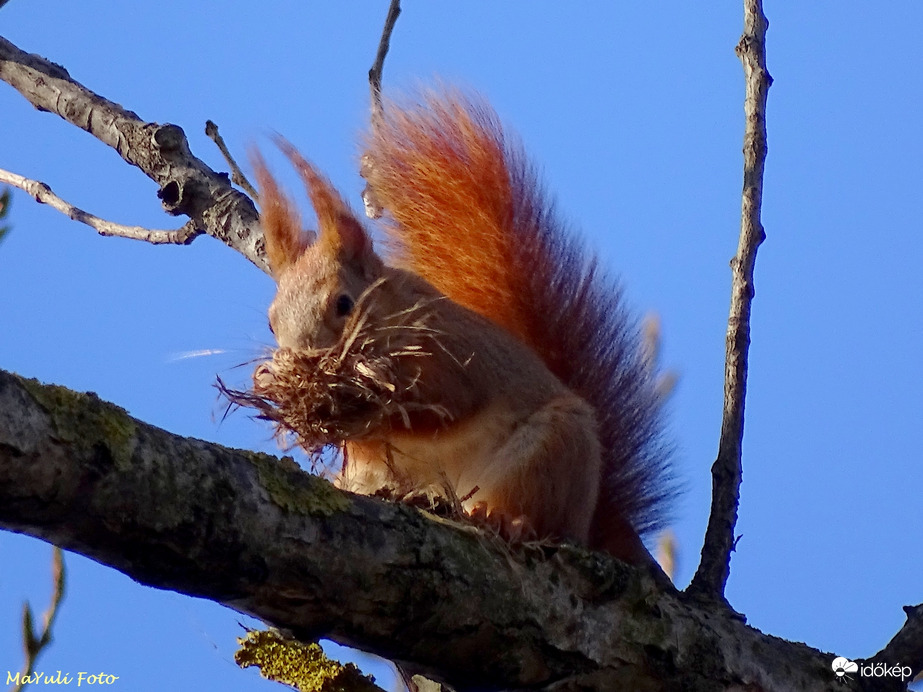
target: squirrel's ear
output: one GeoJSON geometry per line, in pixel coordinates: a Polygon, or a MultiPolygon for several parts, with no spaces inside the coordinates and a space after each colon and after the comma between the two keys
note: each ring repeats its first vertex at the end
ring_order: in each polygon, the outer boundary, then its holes
{"type": "Polygon", "coordinates": [[[313,166],[288,142],[280,137],[276,141],[281,150],[286,154],[301,176],[316,213],[321,246],[343,261],[377,265],[380,261],[373,251],[371,238],[360,221],[326,178],[313,166]]]}
{"type": "Polygon", "coordinates": [[[257,150],[253,150],[250,155],[251,162],[254,169],[259,189],[260,221],[263,231],[270,274],[277,280],[284,270],[295,262],[313,241],[313,236],[303,230],[300,217],[295,206],[282,190],[267,168],[264,160],[257,150]]]}

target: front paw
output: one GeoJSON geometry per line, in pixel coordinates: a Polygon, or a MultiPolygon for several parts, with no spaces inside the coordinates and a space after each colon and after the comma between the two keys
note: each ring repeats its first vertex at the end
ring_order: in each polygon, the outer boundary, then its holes
{"type": "Polygon", "coordinates": [[[538,539],[537,533],[532,522],[525,514],[515,514],[499,508],[490,508],[486,502],[481,501],[474,504],[467,513],[470,521],[480,527],[492,531],[508,542],[516,544],[538,539]]]}
{"type": "Polygon", "coordinates": [[[452,503],[443,497],[433,488],[413,489],[408,491],[405,486],[384,486],[375,491],[374,496],[427,511],[443,517],[450,517],[454,516],[452,503]]]}

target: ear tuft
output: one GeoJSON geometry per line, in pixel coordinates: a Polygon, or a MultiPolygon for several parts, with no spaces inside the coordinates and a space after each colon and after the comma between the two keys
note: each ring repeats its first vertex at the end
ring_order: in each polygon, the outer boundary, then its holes
{"type": "Polygon", "coordinates": [[[280,149],[289,159],[301,176],[317,217],[321,245],[345,261],[356,260],[363,260],[373,255],[371,239],[362,224],[328,180],[296,150],[294,146],[279,135],[275,140],[280,149]]]}
{"type": "Polygon", "coordinates": [[[310,235],[304,232],[298,212],[291,200],[281,189],[277,182],[269,171],[263,158],[255,148],[250,154],[250,159],[256,175],[259,191],[260,222],[262,226],[271,275],[277,280],[285,270],[296,261],[310,244],[312,239],[310,235]]]}

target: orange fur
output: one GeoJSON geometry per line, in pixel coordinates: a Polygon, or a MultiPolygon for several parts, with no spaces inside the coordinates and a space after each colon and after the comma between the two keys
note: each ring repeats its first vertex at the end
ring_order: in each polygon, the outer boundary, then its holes
{"type": "MultiPolygon", "coordinates": [[[[353,248],[359,251],[371,251],[371,243],[361,224],[328,180],[322,175],[284,138],[278,137],[276,143],[286,155],[299,173],[305,186],[316,215],[321,242],[327,246],[330,253],[337,254],[341,253],[347,248],[353,248]]],[[[290,224],[297,221],[297,214],[288,220],[290,224]]],[[[290,218],[294,212],[289,208],[290,218]]]]}
{"type": "Polygon", "coordinates": [[[386,212],[386,231],[395,266],[385,265],[374,252],[365,229],[331,185],[285,141],[278,142],[303,179],[317,215],[319,236],[315,242],[302,230],[299,216],[258,156],[254,156],[269,261],[279,289],[268,313],[280,350],[256,370],[252,402],[306,445],[341,443],[347,460],[336,481],[341,487],[371,494],[384,486],[400,491],[451,491],[470,512],[479,505],[506,519],[526,518],[539,535],[579,541],[635,563],[649,559],[638,536],[663,518],[665,456],[660,440],[659,402],[641,352],[639,332],[621,304],[619,291],[575,240],[564,234],[521,149],[504,134],[494,113],[485,104],[452,93],[432,94],[413,107],[388,106],[367,142],[370,190],[386,212]],[[372,399],[384,404],[373,416],[368,407],[372,399]],[[315,364],[331,361],[325,376],[315,364]]]}
{"type": "Polygon", "coordinates": [[[296,208],[289,198],[284,194],[269,171],[262,156],[254,149],[250,157],[260,191],[260,218],[268,262],[275,279],[298,257],[308,244],[309,239],[302,229],[301,220],[296,208]]]}
{"type": "Polygon", "coordinates": [[[426,94],[420,102],[409,106],[390,104],[366,141],[371,167],[368,183],[391,218],[385,229],[397,264],[427,279],[445,295],[509,330],[538,353],[552,372],[596,409],[605,471],[604,488],[596,513],[591,544],[618,553],[635,532],[642,533],[661,525],[669,492],[665,479],[667,461],[661,434],[660,406],[642,356],[637,326],[622,307],[619,288],[573,238],[565,235],[518,143],[505,134],[490,106],[452,91],[426,94]]]}

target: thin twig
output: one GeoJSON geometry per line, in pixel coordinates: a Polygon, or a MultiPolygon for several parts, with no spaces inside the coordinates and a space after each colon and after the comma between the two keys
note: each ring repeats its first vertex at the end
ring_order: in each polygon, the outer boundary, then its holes
{"type": "Polygon", "coordinates": [[[660,317],[653,312],[644,317],[642,324],[642,353],[648,374],[654,382],[655,391],[660,401],[666,403],[675,391],[679,381],[679,374],[674,370],[662,371],[661,366],[662,342],[660,317]]]}
{"type": "Polygon", "coordinates": [[[232,176],[232,181],[244,190],[254,201],[259,202],[259,197],[258,192],[246,177],[234,159],[219,132],[218,127],[213,121],[207,119],[205,131],[206,135],[212,139],[218,147],[230,167],[232,176]]]}
{"type": "MultiPolygon", "coordinates": [[[[391,0],[378,48],[375,60],[368,74],[371,97],[371,127],[376,129],[384,116],[384,110],[381,93],[384,62],[390,46],[390,41],[393,30],[401,11],[400,0],[391,0]]],[[[377,219],[381,217],[384,209],[377,199],[374,189],[367,183],[361,195],[363,200],[365,213],[368,218],[377,219]]],[[[360,163],[360,175],[367,180],[371,180],[374,170],[374,162],[367,152],[362,155],[360,163]]]]}
{"type": "MultiPolygon", "coordinates": [[[[1,221],[8,216],[11,202],[11,192],[10,188],[5,188],[1,194],[0,192],[0,221],[1,221]]],[[[2,241],[11,228],[7,225],[2,225],[0,228],[0,243],[2,241]]]]}
{"type": "Polygon", "coordinates": [[[744,174],[741,230],[737,254],[731,262],[733,276],[731,305],[726,343],[726,359],[724,408],[718,455],[712,469],[713,492],[711,510],[699,567],[689,587],[690,592],[702,597],[725,601],[724,592],[730,569],[730,555],[736,544],[735,529],[742,471],[741,456],[752,299],[754,295],[754,268],[757,250],[765,236],[760,217],[764,169],[766,154],[766,106],[768,90],[772,80],[766,68],[765,39],[768,22],[763,12],[761,0],[744,0],[744,33],[735,51],[743,64],[746,79],[744,155],[744,174]]]}
{"type": "Polygon", "coordinates": [[[400,0],[391,0],[388,13],[384,25],[375,60],[368,74],[371,96],[372,121],[374,125],[382,115],[383,109],[381,94],[381,87],[384,63],[390,46],[390,38],[397,20],[401,12],[400,0]]]}
{"type": "Polygon", "coordinates": [[[21,692],[29,682],[39,655],[52,640],[52,630],[58,611],[59,606],[63,599],[65,592],[66,573],[61,549],[55,546],[53,550],[52,563],[52,575],[53,589],[51,603],[43,615],[42,632],[39,637],[35,637],[32,612],[28,602],[23,605],[23,644],[26,658],[23,671],[13,692],[21,692]]]}
{"type": "Polygon", "coordinates": [[[82,210],[64,200],[54,193],[48,185],[40,181],[32,180],[0,168],[0,181],[23,190],[40,203],[47,204],[73,220],[89,225],[101,235],[127,238],[139,240],[154,244],[188,244],[203,232],[191,220],[177,230],[153,230],[138,226],[127,226],[105,220],[82,210]]]}

